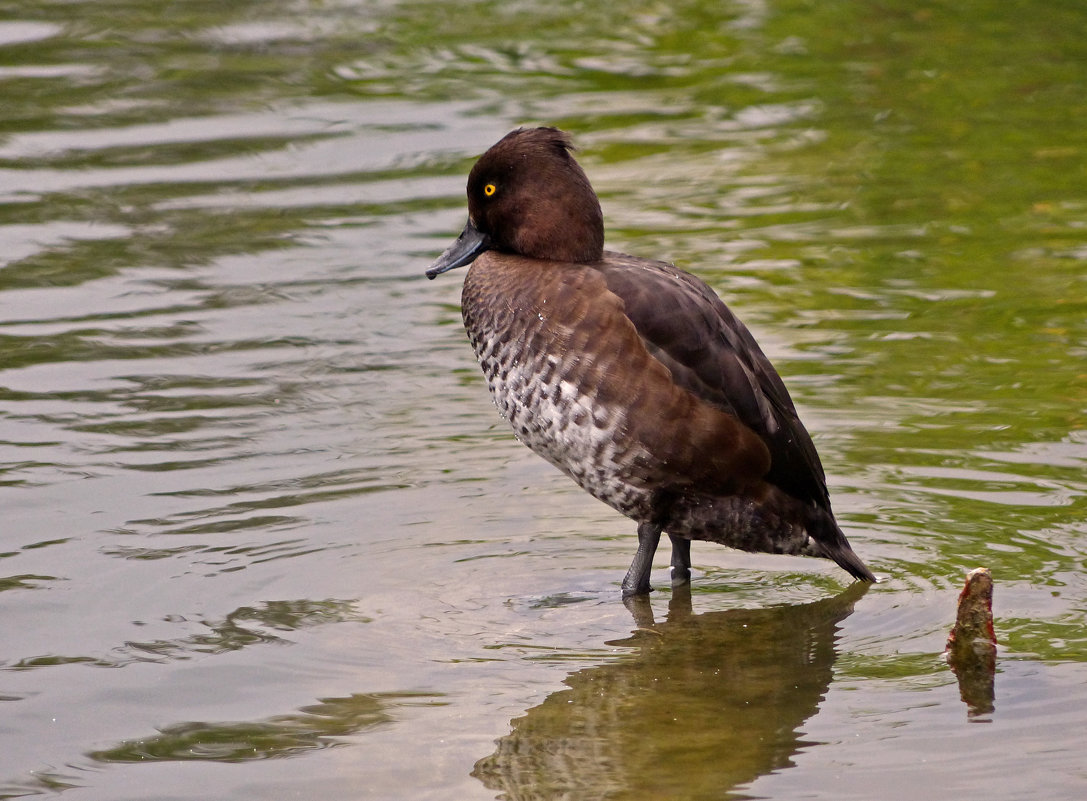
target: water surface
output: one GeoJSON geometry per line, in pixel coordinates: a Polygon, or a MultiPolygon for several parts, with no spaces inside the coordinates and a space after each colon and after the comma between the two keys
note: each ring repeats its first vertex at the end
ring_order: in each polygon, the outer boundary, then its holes
{"type": "Polygon", "coordinates": [[[264,2],[260,4],[115,2],[0,5],[0,532],[0,798],[62,794],[75,798],[645,798],[754,798],[1079,797],[1087,788],[1081,748],[1087,733],[1087,368],[1086,13],[1074,4],[745,2],[605,3],[264,2]],[[516,443],[494,412],[459,324],[459,273],[428,283],[421,272],[464,223],[464,180],[473,158],[513,126],[539,122],[570,129],[604,206],[610,248],[671,260],[708,280],[748,323],[789,384],[826,465],[836,509],[856,549],[885,582],[861,592],[830,562],[741,554],[697,543],[691,595],[661,589],[633,615],[617,597],[635,542],[633,527],[516,443]],[[992,711],[969,709],[940,655],[964,571],[979,564],[993,569],[1000,652],[992,711]]]}

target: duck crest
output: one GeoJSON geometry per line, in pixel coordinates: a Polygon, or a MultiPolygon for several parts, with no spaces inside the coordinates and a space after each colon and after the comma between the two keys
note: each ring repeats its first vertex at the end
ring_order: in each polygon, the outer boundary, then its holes
{"type": "Polygon", "coordinates": [[[494,145],[476,164],[470,173],[467,188],[470,218],[480,230],[491,238],[496,250],[552,261],[591,262],[601,258],[604,240],[603,217],[598,200],[585,173],[571,155],[573,147],[568,134],[553,128],[516,129],[494,145]]]}

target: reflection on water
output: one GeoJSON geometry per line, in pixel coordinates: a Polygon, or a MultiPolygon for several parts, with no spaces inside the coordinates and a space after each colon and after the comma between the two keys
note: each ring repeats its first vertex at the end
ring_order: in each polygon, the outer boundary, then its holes
{"type": "Polygon", "coordinates": [[[6,664],[5,669],[18,670],[81,663],[102,667],[122,667],[135,662],[156,662],[191,659],[200,654],[217,654],[242,649],[253,645],[288,642],[279,634],[314,626],[347,621],[366,622],[367,618],[357,615],[351,603],[337,600],[314,601],[304,599],[296,601],[278,601],[265,603],[257,608],[241,608],[230,613],[222,620],[192,619],[174,619],[168,622],[184,625],[195,623],[202,630],[198,633],[173,639],[133,640],[111,649],[108,654],[98,656],[54,654],[24,657],[6,664]]]}
{"type": "Polygon", "coordinates": [[[349,697],[320,699],[319,703],[303,707],[297,713],[275,716],[265,720],[245,722],[197,722],[177,724],[165,728],[157,735],[125,742],[109,749],[87,754],[91,760],[101,763],[202,760],[220,762],[234,762],[298,756],[307,751],[342,744],[344,738],[393,721],[387,707],[440,703],[422,694],[393,695],[354,695],[349,697]]]}
{"type": "Polygon", "coordinates": [[[732,610],[692,615],[689,591],[677,590],[669,606],[666,622],[654,625],[643,616],[633,637],[612,644],[630,647],[633,652],[611,663],[578,671],[564,680],[568,686],[512,722],[512,732],[499,740],[495,754],[477,762],[473,774],[489,788],[502,791],[510,801],[535,801],[562,797],[632,799],[679,797],[697,799],[725,798],[729,790],[791,764],[790,758],[804,744],[799,728],[816,711],[832,680],[837,626],[851,613],[868,586],[857,583],[836,597],[804,605],[755,610],[732,610]]]}

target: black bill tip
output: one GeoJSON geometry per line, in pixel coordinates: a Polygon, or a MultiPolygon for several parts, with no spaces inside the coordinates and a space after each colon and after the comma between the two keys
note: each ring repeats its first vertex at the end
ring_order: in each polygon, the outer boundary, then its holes
{"type": "Polygon", "coordinates": [[[432,263],[425,273],[427,279],[432,279],[445,272],[471,263],[481,254],[491,248],[491,242],[488,236],[476,228],[470,218],[458,238],[432,263]]]}

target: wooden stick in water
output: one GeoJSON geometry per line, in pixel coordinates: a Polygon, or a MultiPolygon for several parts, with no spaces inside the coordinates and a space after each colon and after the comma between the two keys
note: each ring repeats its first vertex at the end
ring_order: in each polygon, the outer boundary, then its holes
{"type": "Polygon", "coordinates": [[[970,717],[989,714],[995,710],[995,693],[994,686],[997,644],[993,622],[992,606],[993,580],[988,568],[981,567],[968,572],[965,585],[959,597],[956,620],[947,641],[945,655],[959,682],[961,699],[967,704],[970,717]]]}

